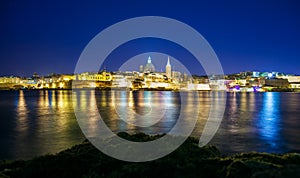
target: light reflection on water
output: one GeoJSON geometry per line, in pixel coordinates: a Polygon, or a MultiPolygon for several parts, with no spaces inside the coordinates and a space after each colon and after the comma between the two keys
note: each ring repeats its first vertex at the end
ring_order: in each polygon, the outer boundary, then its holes
{"type": "Polygon", "coordinates": [[[76,102],[74,100],[75,110],[84,111],[88,108],[86,122],[83,122],[83,127],[89,128],[87,132],[90,137],[94,137],[98,134],[92,130],[96,131],[97,119],[97,113],[99,113],[109,128],[114,132],[118,132],[122,131],[131,133],[142,132],[150,134],[159,134],[168,132],[176,122],[180,111],[180,104],[177,97],[181,97],[177,93],[171,92],[153,92],[147,91],[143,92],[123,91],[84,91],[84,93],[75,91],[76,102]],[[78,97],[83,95],[85,94],[85,97],[78,97]]]}
{"type": "MultiPolygon", "coordinates": [[[[38,155],[57,152],[80,143],[85,139],[77,123],[74,113],[73,106],[78,109],[87,111],[87,119],[85,123],[89,130],[90,135],[96,134],[98,121],[96,115],[100,112],[101,116],[109,128],[114,132],[126,131],[130,133],[143,132],[150,134],[166,133],[172,129],[178,118],[181,110],[185,113],[184,124],[191,127],[191,117],[195,116],[195,111],[199,108],[198,120],[192,135],[199,138],[208,117],[212,101],[217,102],[225,97],[224,93],[202,92],[195,93],[191,92],[183,92],[187,102],[184,107],[180,105],[181,101],[179,93],[167,91],[100,91],[84,90],[76,92],[76,97],[72,101],[72,91],[57,90],[24,91],[0,91],[0,139],[1,143],[0,154],[0,159],[29,158],[38,155]]],[[[219,147],[225,153],[235,153],[245,151],[285,152],[292,150],[300,150],[300,138],[296,136],[300,133],[300,125],[298,124],[300,117],[299,103],[300,99],[300,94],[296,93],[227,93],[227,100],[224,118],[216,135],[210,143],[219,147]]]]}
{"type": "Polygon", "coordinates": [[[21,135],[25,136],[28,129],[28,112],[29,112],[27,108],[26,102],[24,96],[24,92],[21,90],[19,94],[19,99],[18,97],[16,104],[17,102],[17,130],[20,130],[23,134],[21,135]]]}
{"type": "Polygon", "coordinates": [[[4,103],[0,103],[0,113],[7,116],[1,119],[1,128],[9,126],[4,133],[1,133],[1,142],[4,143],[0,151],[0,159],[9,158],[9,159],[22,158],[29,158],[38,155],[56,152],[67,148],[79,143],[78,140],[85,140],[77,124],[73,111],[71,99],[71,93],[68,91],[53,91],[49,90],[33,91],[3,91],[0,94],[2,100],[5,99],[8,106],[5,110],[4,103]],[[8,104],[12,102],[17,104],[13,107],[8,104]],[[13,101],[12,98],[13,95],[16,97],[13,101]]]}
{"type": "Polygon", "coordinates": [[[263,106],[260,113],[259,117],[258,128],[259,133],[262,139],[274,149],[278,149],[280,144],[279,141],[281,140],[280,129],[281,129],[280,122],[281,115],[280,114],[280,93],[273,93],[269,92],[271,93],[266,93],[263,97],[263,106]]]}

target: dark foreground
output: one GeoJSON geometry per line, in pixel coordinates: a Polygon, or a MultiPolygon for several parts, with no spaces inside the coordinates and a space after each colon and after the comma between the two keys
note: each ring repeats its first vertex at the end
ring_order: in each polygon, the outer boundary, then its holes
{"type": "MultiPolygon", "coordinates": [[[[142,163],[133,163],[121,161],[107,156],[99,151],[92,145],[86,141],[69,149],[53,155],[48,155],[42,156],[26,161],[0,161],[0,177],[92,177],[265,177],[300,177],[300,154],[294,153],[280,154],[254,153],[244,153],[231,156],[222,156],[216,147],[212,146],[198,147],[198,140],[189,137],[184,144],[171,154],[163,158],[154,161],[142,163]]],[[[119,133],[120,136],[129,140],[138,141],[147,141],[155,139],[161,136],[150,136],[142,134],[129,135],[125,133],[119,133]]]]}

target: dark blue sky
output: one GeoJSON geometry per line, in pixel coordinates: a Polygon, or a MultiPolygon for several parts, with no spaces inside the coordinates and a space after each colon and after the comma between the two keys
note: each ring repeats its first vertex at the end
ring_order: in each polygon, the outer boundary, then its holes
{"type": "MultiPolygon", "coordinates": [[[[233,73],[247,70],[270,71],[275,71],[300,74],[300,4],[298,0],[292,1],[239,1],[211,1],[207,2],[189,1],[135,1],[131,0],[123,1],[54,1],[26,1],[4,0],[0,2],[0,40],[0,56],[1,62],[0,75],[13,75],[30,76],[34,72],[44,75],[51,73],[73,73],[77,61],[82,51],[89,41],[102,30],[115,23],[129,18],[141,16],[163,16],[176,19],[189,25],[201,33],[212,46],[219,58],[225,73],[233,73]]],[[[170,53],[176,51],[176,46],[171,44],[164,44],[164,41],[151,40],[127,44],[128,55],[124,50],[109,62],[106,67],[112,70],[117,69],[122,61],[120,56],[125,58],[149,51],[156,51],[170,53]],[[134,55],[131,49],[136,49],[137,45],[140,50],[136,50],[134,55]]],[[[198,66],[190,65],[190,72],[202,75],[202,70],[198,66]]],[[[175,57],[180,60],[180,56],[175,57]]]]}

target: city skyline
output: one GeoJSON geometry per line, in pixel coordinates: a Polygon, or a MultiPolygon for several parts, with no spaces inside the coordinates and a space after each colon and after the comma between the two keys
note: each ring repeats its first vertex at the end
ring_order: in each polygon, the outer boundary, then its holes
{"type": "MultiPolygon", "coordinates": [[[[300,41],[299,2],[295,1],[255,1],[247,2],[233,1],[199,2],[195,1],[175,2],[161,2],[155,1],[146,4],[138,1],[126,2],[89,2],[85,3],[73,2],[57,2],[51,1],[42,3],[38,1],[24,2],[1,2],[1,29],[0,56],[2,64],[0,69],[0,76],[16,75],[21,76],[31,76],[33,72],[43,75],[54,73],[73,73],[77,61],[83,49],[94,36],[109,26],[120,21],[133,17],[154,15],[173,18],[189,25],[203,35],[215,51],[222,65],[225,74],[237,73],[241,71],[277,71],[289,74],[299,74],[300,64],[300,41]]],[[[165,40],[155,39],[140,39],[131,41],[118,47],[107,59],[103,66],[111,71],[115,71],[127,60],[139,54],[150,52],[160,52],[174,57],[184,64],[192,74],[204,75],[200,65],[195,63],[194,57],[178,45],[165,40]]]]}

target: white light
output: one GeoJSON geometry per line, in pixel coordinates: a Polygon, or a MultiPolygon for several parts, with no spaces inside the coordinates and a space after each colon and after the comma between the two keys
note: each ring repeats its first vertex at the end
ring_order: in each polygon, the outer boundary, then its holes
{"type": "Polygon", "coordinates": [[[274,75],[272,73],[268,73],[268,77],[270,78],[274,75]]]}

